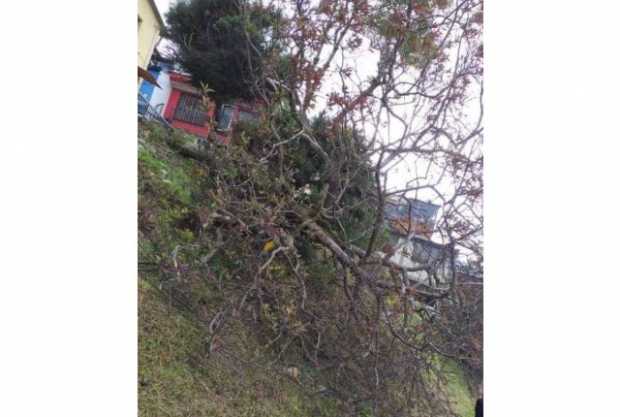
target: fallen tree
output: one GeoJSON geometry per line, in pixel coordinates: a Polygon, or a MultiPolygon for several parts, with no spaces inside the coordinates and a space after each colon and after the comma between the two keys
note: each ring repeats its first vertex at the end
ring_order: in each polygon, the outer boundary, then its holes
{"type": "MultiPolygon", "coordinates": [[[[265,104],[260,122],[241,125],[226,148],[208,141],[195,142],[176,133],[162,134],[173,148],[197,161],[194,180],[200,184],[188,197],[181,189],[161,200],[162,195],[148,197],[158,179],[149,173],[140,174],[146,200],[140,216],[141,232],[150,245],[140,262],[154,267],[150,275],[181,309],[203,324],[206,343],[205,356],[233,354],[226,347],[228,330],[240,323],[252,329],[276,367],[299,369],[296,379],[312,393],[324,386],[340,403],[342,415],[452,415],[441,364],[448,359],[469,364],[479,379],[481,367],[481,296],[463,293],[457,265],[466,262],[482,272],[481,215],[482,179],[482,106],[473,123],[465,123],[461,115],[469,98],[481,99],[480,2],[404,1],[375,2],[352,0],[315,2],[300,0],[290,1],[278,14],[272,39],[278,55],[260,55],[249,33],[246,38],[248,65],[262,70],[250,80],[253,90],[265,104]],[[405,279],[408,269],[430,270],[430,265],[403,268],[381,249],[391,242],[384,223],[385,201],[391,196],[429,192],[442,207],[436,234],[450,249],[451,284],[448,289],[414,287],[405,279]],[[380,52],[372,75],[355,77],[355,55],[362,45],[380,52]],[[387,185],[394,164],[406,162],[414,166],[412,177],[395,187],[387,185]],[[433,299],[439,315],[421,307],[433,299]],[[386,123],[395,133],[386,135],[386,123]]],[[[249,2],[238,2],[241,17],[249,2]]]]}

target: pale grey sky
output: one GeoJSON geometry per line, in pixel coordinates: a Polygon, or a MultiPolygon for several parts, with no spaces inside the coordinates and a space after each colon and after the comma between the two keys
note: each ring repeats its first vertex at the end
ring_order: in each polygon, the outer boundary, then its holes
{"type": "Polygon", "coordinates": [[[170,4],[172,0],[154,0],[156,4],[159,11],[163,19],[168,9],[170,4]]]}

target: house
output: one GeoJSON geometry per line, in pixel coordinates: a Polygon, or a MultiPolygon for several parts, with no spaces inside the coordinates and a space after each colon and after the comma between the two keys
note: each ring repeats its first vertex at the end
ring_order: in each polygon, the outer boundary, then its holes
{"type": "Polygon", "coordinates": [[[138,67],[146,69],[150,62],[154,50],[161,37],[160,34],[164,24],[163,20],[153,0],[138,0],[138,67]]]}
{"type": "MultiPolygon", "coordinates": [[[[138,0],[138,88],[142,84],[150,84],[154,82],[153,78],[145,69],[151,60],[155,47],[161,38],[160,33],[164,26],[164,22],[160,15],[154,0],[138,0]]],[[[149,106],[144,106],[144,100],[139,95],[138,99],[141,107],[138,111],[142,110],[141,115],[145,113],[144,108],[149,106]]]]}
{"type": "Polygon", "coordinates": [[[430,239],[434,230],[434,227],[439,206],[433,204],[429,202],[424,202],[420,200],[403,198],[397,198],[387,199],[385,206],[385,217],[391,228],[407,235],[411,234],[424,237],[430,239]]]}
{"type": "Polygon", "coordinates": [[[429,202],[401,197],[386,200],[384,215],[386,224],[391,240],[391,245],[395,251],[390,260],[399,265],[406,268],[415,268],[424,265],[430,266],[427,270],[413,271],[407,272],[407,277],[410,282],[423,284],[434,288],[446,286],[451,278],[449,266],[450,252],[447,246],[436,242],[431,239],[435,228],[436,217],[439,207],[429,202]]]}
{"type": "MultiPolygon", "coordinates": [[[[222,104],[216,109],[215,104],[210,108],[206,108],[201,91],[191,84],[191,76],[177,71],[169,71],[169,94],[166,88],[162,88],[163,96],[168,95],[163,116],[173,127],[178,128],[202,138],[213,138],[224,144],[229,143],[234,128],[237,123],[246,121],[257,120],[259,116],[259,104],[246,102],[242,100],[231,100],[222,104]]],[[[168,85],[164,75],[161,82],[168,85]]]]}
{"type": "Polygon", "coordinates": [[[259,119],[261,104],[258,102],[251,103],[241,100],[234,100],[220,106],[217,117],[217,124],[215,127],[216,134],[221,140],[228,141],[235,127],[238,123],[255,121],[259,119]]]}
{"type": "MultiPolygon", "coordinates": [[[[143,102],[147,104],[162,117],[171,92],[170,73],[174,68],[173,60],[163,57],[155,48],[148,71],[157,84],[157,88],[152,82],[144,82],[140,85],[139,94],[143,98],[143,102]]],[[[139,107],[139,114],[143,114],[146,106],[139,107]]]]}
{"type": "Polygon", "coordinates": [[[201,91],[191,84],[191,76],[177,71],[169,71],[167,75],[169,80],[169,91],[163,114],[165,119],[175,128],[178,128],[202,138],[208,138],[214,120],[215,112],[215,108],[205,108],[201,91]]]}
{"type": "Polygon", "coordinates": [[[420,284],[432,288],[444,289],[448,287],[455,275],[460,286],[482,286],[482,273],[479,268],[465,263],[460,259],[457,251],[453,252],[449,245],[436,242],[432,240],[439,206],[414,199],[400,198],[387,200],[385,207],[385,219],[388,232],[391,238],[391,245],[395,252],[389,259],[398,265],[407,268],[415,268],[424,265],[428,266],[428,270],[413,271],[407,272],[407,278],[409,282],[416,285],[420,284]]]}
{"type": "Polygon", "coordinates": [[[176,67],[172,59],[164,57],[156,49],[153,53],[152,59],[148,69],[149,74],[156,80],[157,87],[149,82],[143,82],[140,87],[138,113],[143,116],[148,110],[162,117],[169,126],[183,130],[200,138],[210,138],[215,139],[224,144],[229,142],[235,127],[240,122],[258,120],[260,103],[251,103],[241,100],[229,100],[216,108],[213,102],[211,108],[203,99],[203,95],[199,88],[192,84],[190,75],[183,72],[176,67]]]}

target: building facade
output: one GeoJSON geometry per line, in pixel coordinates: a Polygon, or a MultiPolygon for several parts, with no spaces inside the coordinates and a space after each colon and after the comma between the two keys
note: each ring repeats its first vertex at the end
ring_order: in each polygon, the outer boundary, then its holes
{"type": "Polygon", "coordinates": [[[170,78],[170,74],[174,68],[172,60],[161,57],[156,50],[153,55],[151,62],[148,68],[148,72],[154,77],[158,85],[157,87],[151,83],[143,81],[138,92],[152,108],[161,116],[163,116],[166,104],[167,104],[172,90],[170,78]]]}
{"type": "Polygon", "coordinates": [[[415,285],[420,284],[432,288],[447,289],[456,276],[458,282],[464,285],[475,285],[480,286],[482,282],[482,273],[480,268],[468,265],[459,258],[459,253],[448,245],[432,241],[439,206],[418,200],[402,198],[387,201],[385,211],[385,223],[391,239],[391,245],[394,253],[389,260],[405,268],[418,268],[422,266],[428,266],[425,270],[407,272],[406,276],[410,283],[415,285]]]}
{"type": "Polygon", "coordinates": [[[200,90],[192,85],[190,76],[179,72],[172,71],[168,73],[170,89],[164,111],[164,117],[174,128],[178,128],[201,138],[208,138],[215,114],[215,108],[205,109],[200,90]]]}
{"type": "Polygon", "coordinates": [[[146,69],[150,62],[154,50],[161,37],[160,33],[164,26],[163,20],[153,0],[138,0],[138,66],[142,68],[146,69]]]}
{"type": "Polygon", "coordinates": [[[389,199],[385,205],[385,220],[394,253],[390,260],[405,268],[417,268],[423,266],[429,266],[426,270],[413,271],[407,272],[407,277],[410,282],[423,284],[435,288],[446,287],[451,279],[449,264],[451,258],[449,248],[445,245],[432,241],[439,206],[416,199],[401,198],[389,199]]]}

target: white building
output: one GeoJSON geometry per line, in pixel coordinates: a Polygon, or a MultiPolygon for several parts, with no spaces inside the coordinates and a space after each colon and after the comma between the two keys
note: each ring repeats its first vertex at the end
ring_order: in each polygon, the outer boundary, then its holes
{"type": "MultiPolygon", "coordinates": [[[[143,81],[139,89],[139,93],[149,105],[153,109],[162,117],[166,106],[171,94],[172,88],[170,77],[170,73],[174,68],[172,61],[161,56],[157,50],[153,53],[153,57],[147,69],[156,81],[159,87],[157,87],[147,81],[143,81]]],[[[139,112],[142,113],[141,109],[139,107],[139,112]]]]}
{"type": "Polygon", "coordinates": [[[385,219],[388,230],[392,238],[391,245],[394,250],[394,254],[389,260],[405,268],[419,268],[426,265],[425,270],[407,272],[407,278],[412,282],[424,284],[434,288],[446,287],[452,279],[449,266],[451,258],[449,248],[445,245],[440,244],[431,240],[434,230],[437,214],[439,207],[431,203],[402,197],[397,199],[390,199],[385,206],[385,219]]]}

